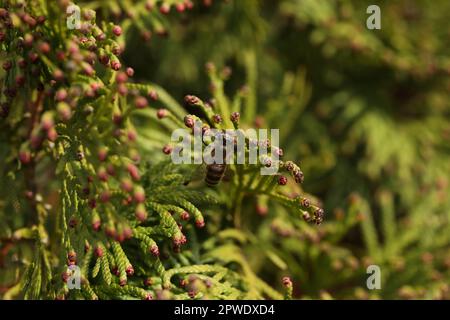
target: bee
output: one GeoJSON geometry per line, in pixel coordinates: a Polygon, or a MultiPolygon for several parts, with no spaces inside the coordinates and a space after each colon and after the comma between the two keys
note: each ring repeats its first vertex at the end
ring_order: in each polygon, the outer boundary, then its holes
{"type": "Polygon", "coordinates": [[[205,183],[209,187],[214,187],[218,185],[223,181],[229,181],[233,174],[231,170],[228,170],[229,165],[225,164],[220,164],[216,163],[210,164],[203,163],[203,164],[192,172],[190,177],[184,182],[184,185],[189,185],[192,183],[197,183],[201,182],[205,183]]]}
{"type": "Polygon", "coordinates": [[[236,152],[236,146],[235,139],[230,135],[223,132],[217,134],[216,139],[222,140],[222,145],[219,143],[215,144],[210,153],[211,157],[209,161],[203,159],[203,163],[196,169],[192,171],[188,179],[182,184],[187,185],[193,183],[197,183],[201,181],[209,187],[215,187],[222,181],[228,181],[232,179],[233,174],[233,170],[229,170],[229,158],[233,157],[232,153],[228,154],[226,151],[227,142],[234,144],[234,149],[236,152]],[[215,151],[222,151],[222,161],[217,161],[220,159],[215,159],[215,151]]]}
{"type": "MultiPolygon", "coordinates": [[[[222,150],[223,158],[221,163],[215,163],[206,165],[206,175],[204,180],[207,186],[213,187],[219,184],[224,178],[226,174],[228,165],[227,164],[227,155],[225,150],[226,143],[234,143],[234,139],[226,134],[222,134],[221,137],[223,145],[222,146],[222,150]]],[[[210,153],[214,156],[215,150],[210,153]]]]}
{"type": "Polygon", "coordinates": [[[223,178],[224,177],[227,166],[226,164],[217,164],[213,164],[207,165],[206,170],[205,182],[209,187],[213,187],[219,184],[219,183],[223,178]]]}

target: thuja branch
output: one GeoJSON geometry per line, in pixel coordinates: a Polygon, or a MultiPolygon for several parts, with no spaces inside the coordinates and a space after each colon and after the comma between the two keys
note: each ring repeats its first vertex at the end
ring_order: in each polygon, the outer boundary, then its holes
{"type": "MultiPolygon", "coordinates": [[[[227,162],[227,170],[234,177],[229,180],[232,186],[231,193],[230,210],[234,217],[235,226],[241,227],[240,210],[245,194],[264,194],[301,213],[301,217],[306,221],[313,221],[319,225],[323,220],[324,214],[322,209],[310,203],[308,199],[300,197],[296,200],[289,199],[278,192],[276,188],[288,185],[288,178],[281,173],[287,173],[297,184],[301,184],[305,178],[301,168],[292,161],[282,161],[271,158],[270,154],[275,154],[279,157],[283,157],[283,150],[277,146],[272,145],[269,140],[257,140],[246,135],[241,129],[240,132],[244,134],[244,158],[249,160],[251,151],[267,150],[269,155],[257,157],[257,164],[235,164],[238,156],[235,152],[227,162]],[[261,169],[275,167],[280,171],[275,175],[260,175],[261,169]]],[[[205,140],[211,130],[239,129],[241,127],[246,127],[250,125],[241,122],[241,115],[236,111],[229,113],[229,102],[223,91],[223,81],[229,77],[230,71],[227,67],[219,73],[213,63],[207,63],[207,70],[210,78],[213,98],[207,102],[193,95],[186,96],[184,100],[185,105],[196,112],[183,117],[184,126],[191,130],[194,136],[200,127],[203,144],[203,154],[209,145],[205,140]]],[[[158,119],[172,119],[173,115],[166,110],[158,110],[158,119]]],[[[171,154],[174,148],[182,153],[182,148],[175,143],[175,146],[168,145],[162,150],[167,154],[171,154]]],[[[228,139],[235,148],[238,144],[237,137],[228,137],[225,133],[224,140],[228,139]]],[[[198,155],[192,153],[188,159],[195,160],[198,155]]],[[[234,100],[243,99],[240,92],[234,100]]],[[[220,177],[216,173],[209,175],[220,177]]],[[[206,180],[208,184],[208,172],[206,180]]],[[[175,120],[178,124],[180,121],[175,120]]]]}

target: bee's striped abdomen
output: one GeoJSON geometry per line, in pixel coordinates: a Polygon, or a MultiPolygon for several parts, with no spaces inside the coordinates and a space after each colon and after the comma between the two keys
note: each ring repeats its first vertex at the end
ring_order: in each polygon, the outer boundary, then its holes
{"type": "Polygon", "coordinates": [[[226,168],[226,164],[212,164],[207,166],[207,171],[205,179],[206,184],[209,186],[214,186],[218,184],[221,180],[224,175],[226,168]]]}

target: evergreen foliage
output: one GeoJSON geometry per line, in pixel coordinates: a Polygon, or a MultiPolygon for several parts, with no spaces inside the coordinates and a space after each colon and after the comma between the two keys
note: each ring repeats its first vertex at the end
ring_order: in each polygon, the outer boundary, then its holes
{"type": "MultiPolygon", "coordinates": [[[[448,299],[450,295],[450,202],[448,181],[450,174],[450,108],[448,97],[450,66],[448,21],[449,1],[381,1],[382,30],[365,29],[367,1],[265,0],[148,0],[78,1],[82,21],[79,29],[70,30],[66,24],[68,0],[0,0],[0,206],[0,296],[4,299],[182,299],[403,298],[448,299]],[[222,181],[212,188],[205,185],[205,165],[176,165],[169,160],[178,145],[170,140],[171,131],[181,128],[191,129],[198,120],[204,129],[280,128],[280,150],[267,142],[268,149],[280,155],[278,175],[260,176],[260,168],[272,163],[263,158],[256,164],[228,165],[222,181]],[[382,269],[382,290],[366,289],[366,267],[375,263],[382,269]],[[74,264],[81,269],[81,290],[68,288],[74,264]]],[[[254,142],[246,139],[246,153],[254,142]]]]}

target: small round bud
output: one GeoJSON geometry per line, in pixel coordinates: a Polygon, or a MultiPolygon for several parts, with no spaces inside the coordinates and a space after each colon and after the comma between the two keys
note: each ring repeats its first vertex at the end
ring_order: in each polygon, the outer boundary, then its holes
{"type": "Polygon", "coordinates": [[[168,113],[167,109],[159,109],[157,112],[157,117],[158,119],[162,119],[166,117],[168,113]]]}
{"type": "Polygon", "coordinates": [[[188,212],[187,211],[183,211],[185,212],[182,212],[180,216],[182,220],[186,221],[189,220],[190,216],[188,212]]]}
{"type": "Polygon", "coordinates": [[[120,26],[116,25],[115,25],[112,30],[113,34],[116,36],[120,36],[122,33],[122,28],[120,26]]]}
{"type": "Polygon", "coordinates": [[[215,116],[214,114],[212,118],[214,122],[214,123],[219,124],[222,122],[222,118],[219,114],[215,114],[215,116]]]}
{"type": "Polygon", "coordinates": [[[283,277],[282,282],[285,287],[292,287],[292,279],[291,281],[290,277],[283,277]]]}
{"type": "Polygon", "coordinates": [[[35,52],[30,52],[28,55],[28,57],[31,63],[34,64],[38,61],[39,57],[39,55],[35,52]]]}
{"type": "Polygon", "coordinates": [[[300,205],[305,208],[306,208],[310,207],[310,203],[309,199],[300,197],[299,200],[300,205]]]}
{"type": "Polygon", "coordinates": [[[103,162],[106,161],[108,154],[108,149],[105,147],[101,147],[98,152],[98,157],[99,161],[103,162]]]}
{"type": "Polygon", "coordinates": [[[195,124],[195,121],[193,117],[189,115],[188,115],[184,117],[184,121],[185,125],[189,128],[193,128],[195,124]]]}
{"type": "Polygon", "coordinates": [[[109,64],[110,60],[109,56],[105,54],[100,54],[98,58],[100,63],[106,66],[107,65],[109,64]]]}
{"type": "Polygon", "coordinates": [[[173,242],[174,245],[178,247],[186,243],[187,241],[187,239],[185,235],[183,234],[179,235],[181,236],[174,237],[173,242]]]}
{"type": "Polygon", "coordinates": [[[62,81],[64,78],[64,74],[62,70],[61,69],[58,69],[54,70],[53,74],[53,78],[57,81],[62,81]]]}
{"type": "Polygon", "coordinates": [[[127,165],[127,170],[132,178],[132,179],[136,181],[140,180],[140,175],[138,169],[134,164],[131,163],[127,165]]]}
{"type": "Polygon", "coordinates": [[[129,141],[131,142],[135,142],[137,138],[137,134],[136,130],[132,129],[129,129],[127,132],[127,136],[129,141]]]}
{"type": "Polygon", "coordinates": [[[205,223],[203,219],[199,219],[195,221],[195,224],[197,228],[203,228],[205,225],[205,223]]]}
{"type": "Polygon", "coordinates": [[[47,112],[42,115],[41,122],[42,129],[46,131],[53,127],[54,125],[53,114],[49,112],[47,112]]]}
{"type": "Polygon", "coordinates": [[[168,155],[172,153],[173,149],[172,146],[168,145],[165,145],[162,150],[164,154],[168,155]]]}
{"type": "Polygon", "coordinates": [[[69,251],[67,255],[67,259],[72,262],[75,262],[77,258],[77,255],[75,251],[71,250],[72,251],[69,251]]]}
{"type": "Polygon", "coordinates": [[[98,246],[96,247],[94,252],[97,257],[102,257],[104,253],[102,247],[100,246],[98,246]]]}
{"type": "Polygon", "coordinates": [[[52,142],[55,142],[58,137],[58,134],[55,128],[54,127],[50,128],[47,132],[47,139],[52,142]]]}
{"type": "Polygon", "coordinates": [[[262,216],[266,216],[268,214],[269,210],[267,206],[266,205],[258,204],[256,206],[256,211],[258,215],[262,216]]]}
{"type": "Polygon", "coordinates": [[[137,96],[134,102],[136,108],[141,109],[142,109],[148,106],[148,102],[146,98],[142,96],[137,96]]]}
{"type": "Polygon", "coordinates": [[[155,244],[153,244],[150,248],[150,250],[149,250],[152,255],[156,257],[158,257],[160,254],[158,246],[155,244]]]}
{"type": "Polygon", "coordinates": [[[45,42],[42,42],[39,46],[39,51],[43,54],[48,54],[50,52],[51,48],[49,44],[50,43],[45,42]]]}
{"type": "Polygon", "coordinates": [[[123,242],[125,239],[125,237],[123,233],[117,233],[114,237],[115,240],[119,242],[123,242]]]}
{"type": "Polygon", "coordinates": [[[282,186],[286,185],[288,181],[288,179],[284,176],[280,176],[278,179],[278,184],[282,186]]]}
{"type": "MultiPolygon", "coordinates": [[[[190,10],[194,7],[194,3],[190,0],[185,0],[185,5],[188,10],[190,10]]],[[[206,4],[204,5],[208,6],[206,4]]],[[[205,1],[203,2],[206,3],[205,1]]],[[[206,0],[207,1],[209,0],[206,0]]]]}
{"type": "Polygon", "coordinates": [[[170,4],[166,3],[164,3],[160,6],[159,10],[161,13],[165,15],[169,13],[170,11],[170,4]]]}
{"type": "Polygon", "coordinates": [[[291,172],[294,170],[295,166],[295,164],[291,161],[286,161],[285,164],[286,171],[287,169],[290,173],[291,172]]]}
{"type": "Polygon", "coordinates": [[[128,77],[126,73],[124,72],[118,72],[116,76],[116,82],[120,84],[123,83],[125,83],[128,79],[128,77]]]}
{"type": "Polygon", "coordinates": [[[114,165],[110,163],[110,164],[107,165],[106,169],[107,173],[111,176],[115,176],[116,173],[114,165]]]}
{"type": "Polygon", "coordinates": [[[133,77],[134,73],[134,69],[130,67],[129,66],[126,70],[126,75],[127,73],[128,77],[133,77]]]}
{"type": "Polygon", "coordinates": [[[121,63],[119,61],[115,61],[111,60],[110,65],[112,69],[116,71],[120,70],[121,66],[121,63]]]}
{"type": "Polygon", "coordinates": [[[126,269],[126,272],[128,276],[130,276],[134,274],[134,269],[132,265],[128,265],[126,269]]]}
{"type": "Polygon", "coordinates": [[[146,220],[148,215],[144,205],[142,204],[138,204],[135,211],[135,216],[138,221],[143,222],[146,220]]]}
{"type": "Polygon", "coordinates": [[[136,187],[133,195],[134,199],[134,201],[138,203],[142,203],[145,202],[145,193],[144,189],[140,186],[139,186],[137,187],[136,187]]]}
{"type": "Polygon", "coordinates": [[[184,100],[186,104],[191,106],[198,105],[202,102],[201,101],[197,96],[191,95],[186,95],[184,99],[184,100]]]}
{"type": "Polygon", "coordinates": [[[144,296],[144,300],[153,300],[153,297],[151,293],[146,293],[145,298],[144,296]]]}
{"type": "Polygon", "coordinates": [[[324,216],[324,210],[320,208],[318,208],[314,211],[314,215],[316,219],[323,220],[324,216]]]}
{"type": "Polygon", "coordinates": [[[27,151],[24,150],[19,152],[19,158],[20,162],[24,165],[29,164],[31,161],[31,153],[28,151],[27,151]]]}
{"type": "Polygon", "coordinates": [[[158,99],[158,93],[154,90],[150,90],[148,93],[148,97],[153,101],[157,101],[158,99]]]}
{"type": "Polygon", "coordinates": [[[238,123],[240,119],[240,113],[236,112],[233,112],[230,117],[230,120],[234,123],[238,123]]]}
{"type": "Polygon", "coordinates": [[[263,163],[265,167],[270,168],[272,165],[272,159],[271,159],[268,157],[264,157],[262,161],[262,163],[263,163]]]}
{"type": "Polygon", "coordinates": [[[176,10],[179,12],[184,12],[186,8],[185,4],[183,3],[177,3],[176,6],[176,10]]]}
{"type": "Polygon", "coordinates": [[[113,238],[116,236],[116,229],[112,226],[110,225],[105,228],[105,233],[108,237],[113,238]]]}
{"type": "Polygon", "coordinates": [[[294,172],[294,176],[296,183],[303,183],[304,179],[304,175],[302,171],[298,170],[299,171],[294,172]]]}

